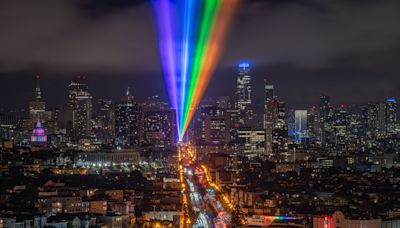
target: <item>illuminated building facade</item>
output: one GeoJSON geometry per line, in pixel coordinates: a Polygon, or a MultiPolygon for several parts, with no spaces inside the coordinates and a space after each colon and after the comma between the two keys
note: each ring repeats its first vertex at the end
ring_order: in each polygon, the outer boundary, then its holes
{"type": "Polygon", "coordinates": [[[97,107],[95,113],[94,124],[93,129],[95,137],[96,135],[96,140],[104,144],[108,144],[113,142],[114,137],[114,132],[115,128],[114,126],[115,122],[114,117],[114,113],[113,104],[111,100],[103,99],[99,99],[97,102],[97,107]]]}
{"type": "Polygon", "coordinates": [[[33,100],[29,102],[29,117],[30,121],[28,127],[29,125],[29,130],[36,123],[37,119],[41,119],[44,122],[49,121],[51,118],[51,112],[47,111],[46,110],[46,104],[43,100],[42,94],[40,86],[40,77],[36,75],[36,83],[34,99],[33,100]]]}
{"type": "Polygon", "coordinates": [[[221,108],[226,109],[231,108],[230,98],[227,96],[220,96],[219,98],[218,96],[216,103],[218,108],[221,108]]]}
{"type": "Polygon", "coordinates": [[[265,84],[264,83],[265,88],[264,86],[265,92],[265,102],[269,101],[270,100],[274,99],[274,85],[267,84],[267,83],[266,79],[264,82],[265,84]]]}
{"type": "Polygon", "coordinates": [[[274,86],[267,83],[267,80],[264,80],[264,115],[263,126],[264,124],[264,129],[266,129],[267,119],[268,103],[274,99],[274,86]]]}
{"type": "Polygon", "coordinates": [[[288,136],[293,137],[295,136],[295,114],[294,110],[291,110],[287,115],[288,134],[288,136]]]}
{"type": "Polygon", "coordinates": [[[326,145],[326,143],[330,141],[329,137],[331,130],[331,124],[333,113],[332,109],[330,96],[324,95],[322,95],[319,100],[319,123],[320,123],[318,135],[319,139],[320,139],[321,145],[326,145]]]}
{"type": "Polygon", "coordinates": [[[78,154],[76,164],[79,166],[98,166],[98,167],[115,165],[128,164],[138,164],[140,160],[140,152],[135,149],[114,149],[110,150],[91,152],[83,152],[78,154]]]}
{"type": "Polygon", "coordinates": [[[86,138],[91,136],[91,130],[92,126],[91,122],[92,112],[92,96],[87,92],[85,93],[81,93],[76,97],[77,101],[77,105],[75,110],[74,113],[74,127],[76,130],[77,136],[86,138]]]}
{"type": "Polygon", "coordinates": [[[36,76],[36,80],[35,97],[33,101],[29,102],[29,112],[31,120],[35,121],[39,118],[43,118],[45,113],[45,107],[46,107],[45,103],[42,99],[42,95],[39,83],[39,76],[36,76]]]}
{"type": "Polygon", "coordinates": [[[308,132],[307,117],[307,110],[295,110],[294,117],[295,115],[295,129],[294,133],[295,139],[297,142],[300,142],[302,138],[304,138],[308,136],[308,132]]]}
{"type": "Polygon", "coordinates": [[[362,110],[363,128],[365,135],[369,138],[374,138],[376,135],[378,131],[378,121],[379,123],[378,116],[378,111],[379,105],[371,103],[361,108],[363,109],[362,110]]]}
{"type": "Polygon", "coordinates": [[[341,148],[340,147],[344,148],[346,145],[346,143],[349,139],[349,137],[351,129],[351,123],[350,116],[348,110],[348,109],[345,105],[341,105],[339,108],[335,108],[334,111],[334,117],[332,125],[334,135],[333,138],[333,142],[336,144],[337,148],[341,148]]]}
{"type": "Polygon", "coordinates": [[[165,109],[163,110],[148,110],[144,113],[143,122],[144,139],[144,144],[153,145],[160,148],[167,147],[174,145],[177,138],[176,131],[176,119],[175,110],[171,109],[165,109]]]}
{"type": "Polygon", "coordinates": [[[273,147],[274,153],[282,153],[282,152],[287,150],[287,148],[288,126],[286,120],[286,109],[285,102],[281,101],[282,100],[277,100],[277,117],[273,131],[273,147]]]}
{"type": "Polygon", "coordinates": [[[307,123],[308,126],[307,126],[309,134],[311,137],[315,137],[318,133],[319,120],[318,117],[318,111],[316,107],[314,106],[308,110],[307,123]]]}
{"type": "Polygon", "coordinates": [[[268,101],[266,107],[267,107],[265,116],[265,120],[264,125],[266,137],[266,143],[265,150],[267,156],[271,156],[273,153],[273,137],[275,125],[277,121],[278,117],[278,101],[276,100],[270,100],[272,101],[268,101]]]}
{"type": "Polygon", "coordinates": [[[251,158],[258,157],[256,156],[262,157],[265,153],[265,131],[263,130],[252,129],[249,127],[241,127],[238,132],[238,136],[239,150],[241,154],[247,157],[251,158]]]}
{"type": "Polygon", "coordinates": [[[265,142],[266,152],[266,156],[270,156],[275,153],[282,152],[286,147],[286,139],[288,135],[288,126],[286,122],[285,115],[286,117],[285,103],[277,99],[274,99],[267,102],[267,111],[265,121],[265,130],[266,138],[265,142]]]}
{"type": "Polygon", "coordinates": [[[355,218],[348,218],[340,211],[335,211],[333,214],[329,215],[317,216],[313,217],[313,227],[316,228],[338,228],[336,227],[345,228],[361,227],[366,228],[377,228],[384,227],[380,218],[365,218],[361,217],[355,218]]]}
{"type": "Polygon", "coordinates": [[[377,125],[378,129],[376,130],[378,130],[380,134],[386,134],[387,132],[387,128],[386,124],[387,124],[386,114],[386,110],[387,108],[385,103],[379,103],[378,106],[378,121],[377,125]]]}
{"type": "Polygon", "coordinates": [[[387,132],[387,133],[391,134],[396,133],[397,123],[397,102],[395,98],[387,98],[386,101],[385,120],[387,121],[385,121],[387,132]]]}
{"type": "Polygon", "coordinates": [[[225,145],[229,143],[230,137],[230,120],[226,109],[213,106],[202,106],[201,109],[201,115],[200,120],[196,128],[200,131],[197,135],[196,142],[199,145],[225,145]]]}
{"type": "Polygon", "coordinates": [[[47,142],[47,136],[45,131],[42,127],[42,125],[40,119],[38,119],[36,123],[35,127],[32,132],[31,137],[31,141],[32,145],[45,145],[47,142]]]}
{"type": "Polygon", "coordinates": [[[238,120],[240,125],[242,126],[246,125],[247,126],[255,119],[254,112],[252,105],[251,93],[252,91],[251,82],[250,67],[250,63],[244,62],[239,64],[238,69],[237,83],[236,94],[236,107],[239,111],[239,118],[238,120]]]}
{"type": "Polygon", "coordinates": [[[140,132],[142,113],[140,108],[138,104],[134,102],[133,97],[130,93],[130,89],[128,87],[124,100],[116,104],[114,112],[115,117],[115,143],[116,147],[120,148],[139,147],[141,140],[141,136],[140,132]]]}
{"type": "Polygon", "coordinates": [[[240,65],[239,63],[237,82],[237,88],[236,92],[237,100],[237,107],[241,110],[243,110],[247,108],[247,106],[251,105],[252,101],[251,100],[251,84],[250,67],[249,63],[241,63],[240,65]]]}
{"type": "Polygon", "coordinates": [[[86,78],[84,77],[76,77],[69,85],[69,105],[72,110],[72,119],[73,137],[77,142],[81,139],[91,137],[92,123],[91,125],[92,111],[92,97],[88,90],[88,86],[85,82],[86,78]]]}

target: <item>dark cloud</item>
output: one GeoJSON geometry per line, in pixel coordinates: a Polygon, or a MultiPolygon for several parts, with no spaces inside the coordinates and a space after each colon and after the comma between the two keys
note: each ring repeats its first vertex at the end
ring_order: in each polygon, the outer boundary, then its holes
{"type": "Polygon", "coordinates": [[[95,9],[77,6],[76,1],[62,0],[57,1],[47,0],[31,1],[13,0],[0,3],[0,26],[2,30],[2,39],[0,43],[0,71],[10,71],[39,66],[47,69],[73,72],[80,71],[86,72],[94,70],[104,70],[122,72],[141,72],[151,70],[159,67],[152,17],[149,7],[145,4],[134,4],[130,7],[121,7],[117,4],[112,11],[104,12],[95,19],[86,17],[93,11],[108,8],[104,6],[95,9]]]}
{"type": "Polygon", "coordinates": [[[85,16],[87,16],[91,17],[95,19],[106,16],[115,12],[126,8],[131,7],[148,2],[147,0],[75,0],[75,4],[80,8],[81,8],[85,16]]]}
{"type": "Polygon", "coordinates": [[[397,21],[400,21],[400,14],[397,13],[400,6],[400,2],[393,0],[385,1],[366,1],[362,3],[358,1],[307,1],[309,4],[302,4],[291,1],[273,6],[270,4],[259,1],[244,7],[238,16],[230,41],[229,47],[236,47],[229,49],[228,57],[238,58],[240,56],[246,56],[269,64],[282,61],[305,67],[322,67],[329,66],[336,57],[344,55],[378,51],[395,47],[399,45],[400,30],[397,29],[397,21]],[[310,2],[314,2],[326,10],[322,11],[310,6],[310,2]]]}
{"type": "MultiPolygon", "coordinates": [[[[301,98],[310,99],[324,89],[340,100],[360,101],[364,99],[378,99],[383,93],[369,93],[379,85],[379,92],[385,90],[385,95],[396,90],[395,79],[399,73],[398,66],[400,62],[400,31],[398,27],[400,4],[399,0],[247,0],[242,3],[233,24],[218,71],[208,93],[213,94],[213,89],[229,93],[234,87],[234,65],[242,59],[249,59],[253,64],[255,80],[260,83],[265,76],[281,86],[283,96],[294,103],[300,103],[298,96],[301,90],[307,95],[301,98]],[[350,96],[351,88],[360,85],[360,78],[364,87],[359,87],[358,95],[350,96]],[[220,81],[229,81],[229,87],[220,81]],[[326,87],[327,82],[336,87],[326,87]],[[295,94],[288,91],[300,91],[295,94]]],[[[148,75],[162,84],[156,37],[150,4],[143,0],[38,0],[34,1],[18,0],[2,0],[0,4],[0,79],[3,85],[5,80],[13,80],[2,75],[16,75],[41,73],[49,77],[66,77],[78,74],[100,77],[119,75],[121,86],[125,86],[128,79],[123,80],[124,76],[130,80],[148,75]]],[[[136,83],[143,83],[139,78],[136,83]]],[[[98,93],[105,93],[100,88],[98,93]]],[[[0,97],[5,98],[4,91],[0,97]]],[[[92,87],[96,87],[95,80],[92,87]]]]}

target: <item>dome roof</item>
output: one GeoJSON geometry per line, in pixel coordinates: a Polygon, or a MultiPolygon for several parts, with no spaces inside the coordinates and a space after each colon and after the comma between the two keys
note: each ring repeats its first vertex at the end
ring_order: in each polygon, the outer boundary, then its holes
{"type": "Polygon", "coordinates": [[[39,119],[38,119],[36,123],[36,125],[32,132],[31,139],[32,142],[35,143],[45,143],[47,140],[46,132],[45,131],[42,127],[42,125],[39,119]]]}
{"type": "Polygon", "coordinates": [[[46,135],[45,131],[42,127],[40,120],[37,120],[36,126],[35,127],[32,132],[32,136],[44,136],[46,135]]]}

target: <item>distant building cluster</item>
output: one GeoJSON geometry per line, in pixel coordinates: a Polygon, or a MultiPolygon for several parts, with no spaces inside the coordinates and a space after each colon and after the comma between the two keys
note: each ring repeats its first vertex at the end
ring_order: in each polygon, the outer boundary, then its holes
{"type": "MultiPolygon", "coordinates": [[[[289,161],[295,152],[308,151],[324,151],[324,155],[336,155],[372,151],[388,151],[397,149],[399,145],[393,140],[397,138],[400,131],[398,117],[397,99],[393,98],[386,98],[382,102],[357,105],[333,105],[329,96],[322,94],[318,104],[308,109],[288,110],[284,101],[277,96],[276,87],[267,80],[264,80],[264,95],[263,104],[255,103],[253,97],[251,69],[249,62],[239,63],[236,90],[234,100],[228,96],[216,98],[215,102],[199,106],[186,138],[199,146],[234,146],[237,153],[252,157],[261,157],[274,161],[289,161]]],[[[129,88],[119,102],[106,99],[98,99],[95,105],[85,77],[75,77],[68,86],[68,103],[55,109],[47,110],[39,81],[38,76],[33,100],[29,104],[29,115],[4,114],[0,116],[0,127],[3,144],[19,146],[39,146],[38,140],[47,141],[40,146],[76,148],[91,150],[107,146],[117,148],[133,148],[146,147],[163,148],[176,146],[177,137],[175,112],[157,96],[151,97],[141,102],[134,99],[129,88]],[[38,122],[42,127],[46,135],[40,136],[35,134],[38,122]]]]}
{"type": "Polygon", "coordinates": [[[109,146],[121,149],[126,148],[137,148],[143,145],[159,148],[172,147],[176,142],[176,133],[175,112],[157,96],[152,97],[141,103],[135,101],[128,88],[124,97],[119,101],[115,102],[105,99],[100,99],[93,105],[93,98],[90,92],[85,77],[75,77],[68,86],[69,91],[67,104],[51,110],[47,110],[45,101],[43,101],[41,89],[39,83],[39,76],[37,80],[34,100],[29,103],[29,115],[19,115],[14,116],[6,114],[0,116],[0,127],[2,135],[2,143],[19,147],[29,146],[78,148],[88,150],[98,149],[104,146],[109,146]]]}
{"type": "Polygon", "coordinates": [[[260,157],[273,161],[291,161],[296,152],[309,151],[318,151],[320,155],[331,156],[336,156],[344,154],[375,152],[382,153],[398,149],[399,145],[397,141],[400,131],[398,117],[397,102],[395,98],[388,98],[379,103],[371,103],[359,105],[333,105],[329,96],[322,95],[319,100],[319,104],[308,109],[288,110],[284,101],[278,97],[274,86],[265,79],[264,84],[264,103],[260,105],[255,103],[252,99],[251,72],[249,63],[240,63],[238,71],[236,93],[236,98],[232,100],[228,97],[219,97],[214,104],[210,104],[199,107],[198,117],[194,121],[193,138],[197,146],[209,146],[213,145],[226,146],[235,146],[237,153],[252,157],[260,157]]]}
{"type": "Polygon", "coordinates": [[[177,142],[176,115],[174,110],[157,95],[141,101],[133,97],[134,88],[127,88],[119,100],[94,99],[85,77],[76,77],[69,83],[67,103],[51,110],[46,104],[38,76],[32,99],[25,111],[0,114],[0,223],[0,227],[182,227],[184,214],[190,214],[192,219],[203,210],[228,219],[235,227],[379,228],[400,227],[400,123],[396,97],[388,97],[379,102],[353,105],[336,105],[327,94],[315,99],[317,104],[309,108],[291,109],[279,95],[279,89],[268,80],[263,80],[263,99],[255,99],[251,65],[245,62],[238,65],[234,97],[221,96],[198,107],[183,142],[177,142]],[[208,168],[201,174],[210,185],[202,189],[195,177],[198,166],[208,168]],[[215,196],[232,206],[225,214],[209,209],[219,207],[215,196]],[[181,166],[183,149],[191,152],[184,159],[188,164],[181,166]],[[193,211],[188,213],[188,205],[194,202],[193,211]]]}

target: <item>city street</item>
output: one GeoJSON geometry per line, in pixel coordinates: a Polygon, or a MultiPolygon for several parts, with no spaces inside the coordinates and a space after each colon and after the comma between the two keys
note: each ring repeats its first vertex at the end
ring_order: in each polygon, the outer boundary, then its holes
{"type": "Polygon", "coordinates": [[[180,149],[182,154],[183,170],[184,179],[188,188],[189,202],[189,208],[193,223],[193,227],[200,228],[212,227],[223,228],[229,227],[231,220],[231,216],[229,212],[232,208],[227,197],[222,194],[219,187],[212,182],[207,169],[204,165],[199,166],[195,165],[196,163],[192,149],[188,145],[183,145],[180,149]]]}

